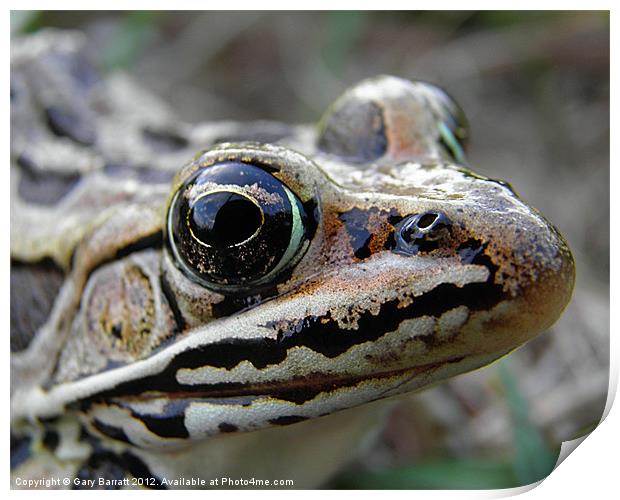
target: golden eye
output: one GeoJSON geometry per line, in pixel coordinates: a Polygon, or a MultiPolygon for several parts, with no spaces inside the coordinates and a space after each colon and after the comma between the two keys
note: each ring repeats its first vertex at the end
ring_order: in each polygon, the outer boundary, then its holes
{"type": "Polygon", "coordinates": [[[236,293],[273,282],[285,271],[298,262],[308,245],[308,219],[301,201],[286,185],[259,166],[237,161],[226,161],[197,170],[184,182],[173,196],[167,215],[167,243],[178,265],[187,276],[202,285],[223,293],[236,293]]]}

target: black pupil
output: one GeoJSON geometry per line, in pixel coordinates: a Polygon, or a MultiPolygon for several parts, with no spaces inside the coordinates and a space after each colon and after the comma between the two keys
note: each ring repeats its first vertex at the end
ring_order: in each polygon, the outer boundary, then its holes
{"type": "Polygon", "coordinates": [[[197,201],[192,208],[189,215],[189,223],[194,236],[207,245],[219,248],[225,248],[243,242],[252,236],[262,224],[261,210],[247,198],[239,194],[230,192],[216,192],[204,196],[197,201]]]}

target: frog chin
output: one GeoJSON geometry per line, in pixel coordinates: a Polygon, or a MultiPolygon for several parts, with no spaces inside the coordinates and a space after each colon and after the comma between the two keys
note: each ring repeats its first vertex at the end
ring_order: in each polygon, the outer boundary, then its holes
{"type": "Polygon", "coordinates": [[[305,384],[298,380],[252,386],[214,390],[208,393],[199,392],[159,394],[156,390],[138,397],[117,397],[104,402],[95,402],[89,406],[87,425],[96,433],[146,449],[172,450],[187,447],[198,441],[222,433],[255,431],[266,427],[287,425],[326,415],[373,401],[421,389],[462,372],[475,369],[496,359],[502,353],[491,353],[467,358],[461,357],[439,361],[435,363],[386,372],[371,374],[363,378],[352,377],[327,380],[309,378],[305,384]]]}
{"type": "Polygon", "coordinates": [[[173,393],[160,394],[154,391],[139,397],[119,397],[91,404],[86,415],[85,424],[95,433],[145,449],[160,450],[172,450],[186,447],[197,441],[222,433],[255,431],[266,427],[288,425],[361,405],[373,401],[424,387],[439,377],[449,377],[452,372],[450,366],[462,363],[463,358],[430,365],[375,374],[362,379],[353,377],[329,380],[319,380],[303,385],[298,381],[209,392],[173,393]],[[312,398],[304,400],[312,392],[312,398]]]}

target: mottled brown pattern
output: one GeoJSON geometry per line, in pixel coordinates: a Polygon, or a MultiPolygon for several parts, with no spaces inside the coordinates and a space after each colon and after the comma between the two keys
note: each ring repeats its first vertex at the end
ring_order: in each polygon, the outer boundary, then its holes
{"type": "Polygon", "coordinates": [[[100,344],[104,354],[115,360],[138,360],[151,342],[151,335],[155,335],[155,303],[151,286],[149,280],[138,267],[128,265],[118,273],[100,273],[92,288],[89,302],[84,305],[87,315],[88,330],[94,341],[100,344]]]}
{"type": "MultiPolygon", "coordinates": [[[[440,143],[438,115],[420,84],[393,77],[370,78],[350,90],[322,118],[328,129],[290,128],[291,136],[277,136],[278,144],[250,142],[215,144],[217,139],[249,128],[227,124],[186,124],[140,88],[110,80],[87,88],[53,65],[58,53],[70,58],[80,51],[81,41],[70,34],[42,34],[36,50],[27,41],[15,44],[12,75],[19,75],[28,90],[12,107],[12,170],[20,176],[20,156],[27,150],[35,169],[82,179],[61,200],[43,210],[20,195],[18,181],[12,184],[11,254],[19,262],[38,262],[47,257],[68,272],[16,267],[12,276],[12,299],[17,296],[11,342],[21,349],[39,327],[34,347],[11,356],[14,428],[29,434],[28,422],[43,420],[52,427],[54,419],[92,430],[92,440],[104,439],[96,425],[128,438],[118,449],[188,447],[177,455],[194,462],[191,443],[234,428],[241,434],[290,420],[316,417],[423,387],[489,363],[522,344],[555,321],[570,298],[574,276],[572,257],[562,237],[540,215],[520,201],[509,188],[453,164],[440,143]],[[171,238],[182,238],[166,216],[171,202],[192,173],[226,160],[250,163],[284,184],[309,214],[301,244],[285,248],[287,268],[257,278],[252,289],[211,289],[177,260],[171,238]],[[407,240],[398,222],[433,210],[450,221],[429,245],[412,248],[424,235],[407,240]],[[87,123],[97,140],[89,147],[69,128],[61,132],[35,118],[54,104],[87,123]],[[149,175],[114,175],[114,164],[149,175]],[[50,287],[40,294],[24,294],[26,288],[50,287]],[[26,311],[37,304],[40,312],[25,320],[26,311]],[[366,125],[343,123],[358,116],[366,125]],[[49,82],[49,92],[43,92],[36,82],[49,82]],[[161,183],[175,171],[171,187],[161,183]],[[27,141],[34,133],[41,141],[27,141]]],[[[176,475],[186,474],[189,466],[152,451],[153,465],[176,475]]],[[[275,236],[256,245],[253,256],[269,255],[275,236]]],[[[63,444],[77,449],[81,434],[75,431],[63,444]]],[[[199,257],[186,265],[206,268],[199,257]]]]}

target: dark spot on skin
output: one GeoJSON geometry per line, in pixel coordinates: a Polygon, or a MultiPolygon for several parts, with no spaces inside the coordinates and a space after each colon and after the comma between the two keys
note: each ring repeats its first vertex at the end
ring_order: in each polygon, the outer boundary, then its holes
{"type": "Polygon", "coordinates": [[[132,443],[122,428],[113,426],[100,421],[98,419],[94,419],[93,423],[93,427],[106,436],[110,438],[115,440],[124,442],[128,444],[132,444],[132,443]]]}
{"type": "Polygon", "coordinates": [[[212,304],[212,314],[214,318],[228,317],[238,312],[246,310],[256,306],[277,295],[278,294],[277,287],[272,284],[262,290],[259,294],[247,296],[224,296],[223,300],[217,303],[212,304]]]}
{"type": "Polygon", "coordinates": [[[351,244],[355,257],[359,259],[368,258],[371,254],[369,247],[372,237],[371,233],[368,230],[369,211],[353,208],[352,210],[340,214],[339,218],[350,236],[351,244]]]}
{"type": "MultiPolygon", "coordinates": [[[[405,218],[397,210],[391,209],[390,213],[387,218],[388,223],[393,226],[395,226],[401,222],[405,218]]],[[[396,247],[395,231],[390,231],[384,243],[383,248],[385,250],[391,250],[396,247]]]]}
{"type": "Polygon", "coordinates": [[[457,250],[462,262],[468,264],[481,265],[487,267],[491,273],[492,277],[494,277],[499,268],[485,252],[487,244],[474,239],[471,239],[460,245],[457,250]]]}
{"type": "Polygon", "coordinates": [[[417,251],[423,253],[427,253],[437,249],[440,248],[440,243],[437,241],[425,241],[423,240],[416,245],[417,251]]]}
{"type": "Polygon", "coordinates": [[[57,447],[59,443],[59,436],[57,432],[52,430],[47,430],[44,435],[43,440],[43,446],[49,450],[54,451],[57,447]]]}
{"type": "Polygon", "coordinates": [[[219,430],[223,433],[231,433],[236,432],[239,430],[237,426],[233,424],[223,422],[218,425],[219,430]]]}
{"type": "Polygon", "coordinates": [[[51,106],[45,109],[45,114],[48,127],[56,136],[63,137],[67,137],[80,144],[86,146],[90,146],[94,144],[96,136],[94,129],[81,117],[69,110],[51,106]]]}
{"type": "MultiPolygon", "coordinates": [[[[357,208],[353,208],[347,212],[340,213],[339,218],[350,236],[351,246],[355,257],[361,260],[368,258],[372,255],[371,246],[375,235],[371,234],[369,224],[370,217],[378,215],[380,219],[384,217],[389,224],[394,225],[403,219],[396,209],[391,209],[389,213],[373,208],[366,210],[361,210],[357,208]]],[[[386,237],[386,241],[383,245],[385,249],[391,250],[394,246],[394,232],[390,231],[386,237]]],[[[379,232],[384,232],[380,228],[379,232]]]]}
{"type": "Polygon", "coordinates": [[[184,137],[172,131],[158,130],[147,128],[142,131],[143,137],[148,146],[157,152],[171,152],[184,149],[189,146],[189,141],[184,137]]]}
{"type": "Polygon", "coordinates": [[[10,468],[14,469],[29,459],[31,455],[31,440],[29,436],[17,437],[11,433],[10,438],[10,468]]]}
{"type": "Polygon", "coordinates": [[[56,416],[46,417],[37,417],[37,421],[42,424],[45,425],[50,425],[58,423],[60,419],[60,418],[57,414],[56,416]]]}
{"type": "Polygon", "coordinates": [[[162,292],[173,314],[174,319],[175,323],[175,333],[181,332],[185,330],[186,324],[185,320],[181,312],[179,307],[175,296],[167,279],[164,274],[160,274],[160,284],[162,292]]]}
{"type": "MultiPolygon", "coordinates": [[[[80,440],[89,444],[93,451],[88,460],[82,464],[76,475],[85,481],[88,479],[94,479],[96,487],[99,478],[122,480],[128,478],[131,482],[131,477],[143,479],[143,483],[140,486],[153,489],[165,489],[161,482],[148,468],[141,459],[130,452],[125,452],[121,454],[117,454],[103,448],[99,438],[91,435],[82,427],[80,436],[80,440]]],[[[120,486],[108,485],[110,486],[101,485],[101,489],[115,489],[120,486]]]]}
{"type": "Polygon", "coordinates": [[[160,437],[165,438],[173,438],[186,439],[190,436],[184,423],[185,419],[185,411],[190,402],[182,400],[171,400],[166,405],[163,412],[159,414],[144,414],[137,412],[129,406],[120,405],[129,410],[134,418],[142,422],[151,432],[160,437]]]}
{"type": "Polygon", "coordinates": [[[154,475],[143,461],[133,454],[129,452],[124,452],[120,457],[123,464],[133,477],[145,480],[143,486],[152,489],[167,489],[165,485],[162,484],[161,480],[154,475]]]}
{"type": "Polygon", "coordinates": [[[148,415],[138,415],[132,412],[133,416],[143,422],[146,427],[154,434],[163,438],[173,438],[186,439],[190,437],[184,423],[185,419],[184,411],[180,414],[172,416],[148,415]]]}
{"type": "Polygon", "coordinates": [[[308,417],[296,415],[292,415],[290,416],[282,416],[269,420],[270,423],[274,425],[280,425],[284,426],[300,422],[308,419],[308,417]]]}
{"type": "Polygon", "coordinates": [[[66,196],[75,186],[79,181],[81,177],[78,173],[66,173],[45,171],[39,171],[34,164],[26,155],[22,154],[17,158],[17,163],[20,167],[20,172],[18,188],[18,194],[25,201],[29,203],[46,206],[51,206],[56,204],[66,196]]]}
{"type": "Polygon", "coordinates": [[[394,249],[396,245],[396,239],[393,231],[388,236],[384,244],[384,250],[390,250],[390,251],[394,249]]]}
{"type": "Polygon", "coordinates": [[[117,455],[111,452],[101,451],[91,455],[80,467],[76,474],[77,482],[72,484],[72,489],[77,490],[87,489],[110,490],[117,490],[122,488],[122,482],[126,475],[126,471],[117,455]],[[99,480],[103,480],[103,484],[99,484],[99,480]]]}
{"type": "Polygon", "coordinates": [[[120,323],[116,323],[112,326],[111,333],[120,340],[122,337],[122,324],[120,323]]]}
{"type": "Polygon", "coordinates": [[[458,247],[457,252],[460,258],[462,263],[466,264],[470,264],[474,263],[475,259],[484,251],[484,245],[478,240],[473,239],[469,239],[458,247]]]}
{"type": "Polygon", "coordinates": [[[369,246],[372,239],[372,235],[371,234],[366,240],[361,247],[354,252],[354,256],[359,259],[362,260],[367,258],[370,257],[371,253],[369,246]]]}
{"type": "Polygon", "coordinates": [[[25,350],[30,344],[39,328],[45,323],[51,311],[59,291],[64,281],[64,272],[49,258],[35,263],[27,263],[16,261],[11,261],[10,276],[10,346],[11,352],[19,352],[25,350]]]}
{"type": "Polygon", "coordinates": [[[395,226],[397,224],[402,221],[404,217],[398,213],[395,209],[391,209],[390,214],[389,214],[387,219],[390,224],[395,226]]]}
{"type": "Polygon", "coordinates": [[[326,118],[323,125],[323,129],[318,141],[318,146],[321,151],[338,156],[354,163],[367,163],[380,158],[386,153],[388,144],[382,110],[378,105],[370,101],[362,101],[358,99],[350,98],[336,103],[334,108],[326,118]]]}

